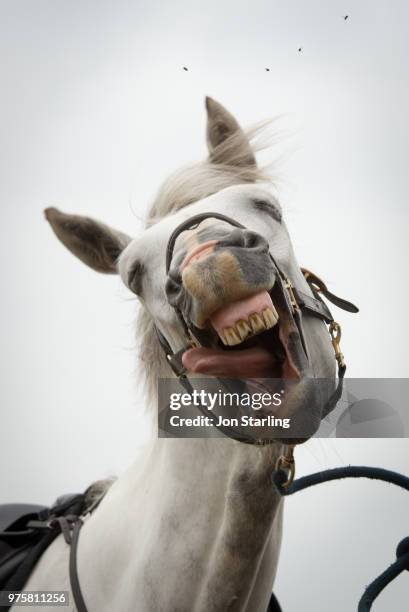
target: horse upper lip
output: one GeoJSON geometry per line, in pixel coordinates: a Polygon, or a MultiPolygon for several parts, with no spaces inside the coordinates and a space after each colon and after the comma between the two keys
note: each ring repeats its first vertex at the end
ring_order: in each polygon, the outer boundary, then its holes
{"type": "Polygon", "coordinates": [[[200,244],[190,250],[185,257],[180,266],[181,272],[193,259],[197,260],[201,254],[204,255],[204,251],[208,251],[209,256],[213,250],[213,249],[217,242],[217,240],[210,240],[200,244]]]}

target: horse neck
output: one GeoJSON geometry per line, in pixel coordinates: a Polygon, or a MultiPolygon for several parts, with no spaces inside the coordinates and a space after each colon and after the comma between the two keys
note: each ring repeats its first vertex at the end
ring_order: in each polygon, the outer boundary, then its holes
{"type": "MultiPolygon", "coordinates": [[[[139,486],[148,479],[152,483],[156,480],[163,486],[163,490],[168,489],[171,503],[178,503],[173,493],[176,482],[178,491],[187,494],[191,492],[200,497],[203,490],[203,497],[208,502],[203,504],[205,510],[206,505],[218,506],[224,510],[230,495],[237,499],[249,497],[253,500],[259,496],[271,500],[275,494],[271,482],[271,473],[278,457],[282,450],[282,445],[277,443],[265,446],[257,446],[240,443],[227,438],[188,439],[158,439],[151,442],[148,452],[141,453],[141,459],[136,461],[118,481],[124,481],[124,485],[132,491],[138,490],[139,486]]],[[[252,504],[248,503],[248,511],[252,509],[252,504]]]]}
{"type": "MultiPolygon", "coordinates": [[[[254,447],[227,439],[162,439],[154,442],[142,466],[138,461],[117,484],[123,490],[118,502],[123,507],[141,509],[141,495],[145,506],[143,513],[155,517],[155,527],[143,544],[153,568],[163,550],[179,549],[180,553],[177,558],[167,564],[167,577],[187,593],[196,602],[195,610],[212,610],[209,599],[211,593],[218,593],[218,610],[227,608],[236,597],[244,609],[254,587],[258,570],[269,542],[273,538],[274,544],[269,566],[270,574],[267,578],[267,594],[272,585],[278,556],[280,523],[273,534],[272,526],[280,507],[280,501],[271,483],[270,476],[282,445],[275,444],[268,447],[254,447]],[[194,559],[198,569],[194,577],[181,578],[181,567],[186,567],[186,558],[194,559]]],[[[132,512],[128,515],[134,524],[139,524],[132,512]]],[[[168,596],[173,597],[169,591],[174,587],[167,586],[168,596]]]]}

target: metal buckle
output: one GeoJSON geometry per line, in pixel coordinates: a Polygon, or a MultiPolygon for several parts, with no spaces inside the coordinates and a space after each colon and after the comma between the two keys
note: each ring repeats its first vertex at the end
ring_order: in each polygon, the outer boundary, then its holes
{"type": "Polygon", "coordinates": [[[287,291],[293,311],[295,311],[299,310],[299,306],[295,297],[293,290],[293,286],[290,280],[285,276],[283,280],[283,282],[284,286],[287,291]]]}
{"type": "Polygon", "coordinates": [[[329,331],[331,338],[332,343],[335,353],[335,357],[340,367],[345,367],[344,357],[340,349],[341,331],[341,326],[336,321],[332,321],[329,326],[329,331]]]}
{"type": "Polygon", "coordinates": [[[287,480],[280,485],[284,488],[288,488],[292,483],[294,479],[295,473],[295,466],[294,451],[295,445],[287,445],[283,454],[277,460],[275,467],[275,471],[282,470],[287,472],[287,480]]]}
{"type": "Polygon", "coordinates": [[[196,348],[200,347],[200,345],[193,335],[189,328],[187,331],[187,336],[188,344],[181,349],[175,353],[170,352],[170,345],[165,352],[166,358],[173,372],[177,378],[184,378],[186,374],[186,370],[182,362],[182,357],[184,352],[190,348],[196,348]]]}
{"type": "Polygon", "coordinates": [[[322,279],[312,272],[306,268],[300,268],[303,275],[308,284],[313,287],[314,290],[318,293],[322,293],[324,288],[326,290],[326,285],[322,279]]]}
{"type": "Polygon", "coordinates": [[[198,341],[193,335],[191,330],[189,328],[188,331],[188,337],[190,348],[200,348],[200,345],[198,341]]]}
{"type": "Polygon", "coordinates": [[[180,379],[181,378],[185,377],[186,371],[183,365],[181,357],[186,348],[173,354],[170,353],[166,353],[166,357],[171,368],[176,377],[180,379]]]}

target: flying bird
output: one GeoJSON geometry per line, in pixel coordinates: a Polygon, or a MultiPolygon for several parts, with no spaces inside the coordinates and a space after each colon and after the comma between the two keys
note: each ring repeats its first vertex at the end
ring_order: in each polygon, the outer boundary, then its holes
{"type": "Polygon", "coordinates": [[[345,22],[349,17],[349,15],[345,15],[344,18],[345,22]]]}
{"type": "Polygon", "coordinates": [[[298,47],[298,52],[301,52],[302,51],[302,47],[300,47],[299,49],[298,47]]]}
{"type": "Polygon", "coordinates": [[[183,70],[186,71],[188,71],[188,68],[185,66],[183,66],[183,70]]]}
{"type": "Polygon", "coordinates": [[[266,67],[268,68],[265,68],[266,71],[270,71],[270,68],[266,67]]]}

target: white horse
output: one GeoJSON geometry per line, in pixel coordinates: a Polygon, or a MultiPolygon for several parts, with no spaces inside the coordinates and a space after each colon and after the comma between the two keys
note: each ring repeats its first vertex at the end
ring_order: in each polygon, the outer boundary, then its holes
{"type": "MultiPolygon", "coordinates": [[[[221,344],[187,350],[182,361],[190,373],[231,378],[290,376],[302,390],[303,375],[289,357],[285,327],[265,295],[272,283],[266,259],[266,244],[286,275],[307,294],[312,294],[297,264],[279,204],[265,175],[258,169],[249,138],[232,115],[213,99],[206,98],[208,160],[176,172],[162,187],[150,211],[146,230],[134,239],[90,218],[64,214],[55,209],[47,209],[46,216],[57,236],[78,258],[99,272],[119,273],[126,286],[139,296],[142,307],[137,329],[141,335],[141,353],[152,404],[155,411],[157,378],[173,376],[156,336],[157,327],[176,352],[187,342],[170,299],[172,291],[184,293],[185,318],[203,329],[210,319],[224,344],[243,345],[225,350],[221,344]],[[177,239],[169,282],[165,270],[165,252],[171,232],[183,221],[202,212],[224,213],[249,229],[239,231],[223,221],[209,218],[177,239]],[[284,358],[256,340],[244,343],[247,338],[278,325],[284,358]],[[178,274],[182,284],[172,288],[178,274]]],[[[153,439],[135,463],[110,486],[100,504],[84,524],[79,542],[78,565],[80,584],[89,612],[210,612],[215,611],[266,612],[274,581],[280,549],[283,505],[269,478],[283,446],[279,441],[262,447],[243,444],[226,437],[221,439],[153,439]]],[[[60,535],[42,556],[24,589],[31,590],[69,590],[68,568],[69,547],[60,535]]],[[[332,380],[336,386],[335,360],[330,338],[324,322],[312,316],[304,316],[303,327],[312,369],[307,376],[332,380]]],[[[301,397],[301,409],[309,411],[305,398],[301,397]]]]}

